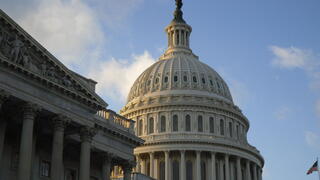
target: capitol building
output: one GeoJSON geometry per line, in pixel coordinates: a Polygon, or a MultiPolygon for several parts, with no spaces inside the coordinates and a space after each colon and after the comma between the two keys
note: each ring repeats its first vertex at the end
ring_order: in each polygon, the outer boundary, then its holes
{"type": "Polygon", "coordinates": [[[146,142],[142,145],[134,149],[137,165],[135,171],[159,180],[261,180],[264,163],[264,159],[256,148],[248,143],[247,136],[250,125],[249,121],[234,103],[228,86],[221,76],[213,69],[204,63],[191,51],[189,39],[192,31],[191,26],[186,23],[183,17],[181,0],[176,0],[177,7],[174,13],[174,18],[165,30],[168,36],[168,48],[158,61],[144,71],[135,81],[128,96],[127,103],[120,112],[124,117],[135,121],[135,133],[146,142]]]}

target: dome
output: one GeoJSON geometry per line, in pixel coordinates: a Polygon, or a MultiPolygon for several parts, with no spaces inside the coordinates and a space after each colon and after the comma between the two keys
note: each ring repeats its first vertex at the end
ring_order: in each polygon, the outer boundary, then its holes
{"type": "Polygon", "coordinates": [[[134,83],[128,96],[128,102],[136,99],[155,96],[175,95],[196,96],[205,96],[218,99],[223,100],[229,103],[233,103],[229,89],[227,85],[217,72],[207,65],[198,60],[196,56],[179,52],[181,53],[175,53],[170,56],[160,58],[160,60],[144,71],[134,83]]]}

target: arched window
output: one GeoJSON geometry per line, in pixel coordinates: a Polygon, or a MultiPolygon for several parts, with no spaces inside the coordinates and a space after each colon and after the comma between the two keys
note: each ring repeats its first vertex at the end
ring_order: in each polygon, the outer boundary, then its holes
{"type": "Polygon", "coordinates": [[[214,118],[212,117],[209,118],[209,123],[210,133],[214,133],[214,118]]]}
{"type": "Polygon", "coordinates": [[[205,84],[206,83],[205,78],[202,78],[202,83],[205,84]]]}
{"type": "Polygon", "coordinates": [[[233,137],[233,129],[232,122],[229,122],[229,131],[230,137],[233,137]]]}
{"type": "Polygon", "coordinates": [[[165,116],[161,116],[161,127],[160,131],[163,132],[167,131],[166,130],[166,120],[165,116]]]}
{"type": "Polygon", "coordinates": [[[183,77],[183,78],[186,83],[188,79],[186,75],[183,77]]]}
{"type": "Polygon", "coordinates": [[[160,174],[159,172],[159,179],[161,180],[165,180],[165,162],[164,161],[160,161],[160,165],[159,170],[160,174]]]}
{"type": "Polygon", "coordinates": [[[172,128],[173,131],[178,131],[178,116],[177,115],[173,115],[173,124],[172,122],[173,126],[173,130],[172,128]]]}
{"type": "Polygon", "coordinates": [[[203,120],[202,116],[198,116],[198,132],[203,132],[203,120]]]}
{"type": "Polygon", "coordinates": [[[180,179],[179,174],[179,162],[176,160],[175,159],[172,163],[172,179],[175,180],[179,180],[180,179]]]}
{"type": "Polygon", "coordinates": [[[185,130],[187,131],[191,131],[191,119],[190,115],[186,115],[185,120],[185,130]]]}
{"type": "Polygon", "coordinates": [[[174,76],[174,82],[177,82],[178,80],[178,76],[174,76]]]}
{"type": "Polygon", "coordinates": [[[141,119],[140,121],[139,119],[138,128],[139,126],[138,130],[138,134],[139,136],[143,135],[143,120],[141,119]]]}
{"type": "Polygon", "coordinates": [[[154,118],[150,117],[152,118],[149,118],[149,134],[155,133],[154,132],[154,118]]]}
{"type": "Polygon", "coordinates": [[[186,179],[189,180],[193,180],[193,166],[191,161],[189,159],[186,163],[186,179]]]}
{"type": "Polygon", "coordinates": [[[196,83],[197,83],[197,79],[196,76],[193,76],[193,82],[196,83]]]}
{"type": "Polygon", "coordinates": [[[237,125],[236,128],[237,139],[239,139],[239,125],[237,125]]]}
{"type": "Polygon", "coordinates": [[[159,83],[159,79],[158,76],[155,80],[155,84],[158,84],[159,83]]]}
{"type": "Polygon", "coordinates": [[[202,161],[201,164],[201,180],[206,180],[206,165],[204,161],[202,161]]]}
{"type": "Polygon", "coordinates": [[[220,134],[223,135],[224,135],[224,123],[223,119],[220,119],[220,134]]]}
{"type": "Polygon", "coordinates": [[[167,75],[164,79],[164,82],[167,83],[168,81],[168,77],[167,75]]]}
{"type": "Polygon", "coordinates": [[[210,85],[213,86],[213,82],[210,78],[210,85]]]}

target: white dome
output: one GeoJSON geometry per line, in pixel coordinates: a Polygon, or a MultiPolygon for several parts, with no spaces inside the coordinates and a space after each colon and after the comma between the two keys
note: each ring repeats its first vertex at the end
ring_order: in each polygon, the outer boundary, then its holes
{"type": "Polygon", "coordinates": [[[129,102],[137,98],[150,97],[157,95],[171,95],[200,96],[206,96],[223,100],[229,103],[233,103],[231,95],[228,87],[224,80],[219,75],[217,72],[207,65],[199,61],[195,55],[189,53],[177,52],[162,58],[142,73],[133,85],[128,97],[128,102],[129,102]]]}

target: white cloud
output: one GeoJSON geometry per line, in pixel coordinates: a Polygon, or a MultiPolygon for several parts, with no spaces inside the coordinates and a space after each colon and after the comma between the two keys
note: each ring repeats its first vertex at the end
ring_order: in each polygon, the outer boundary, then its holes
{"type": "Polygon", "coordinates": [[[320,117],[320,92],[319,94],[320,86],[320,66],[319,55],[314,53],[310,50],[309,50],[293,47],[286,48],[277,46],[271,46],[270,48],[275,57],[274,58],[272,62],[273,65],[277,67],[290,69],[297,68],[303,70],[310,79],[310,85],[311,89],[315,90],[315,92],[319,99],[315,105],[316,112],[319,117],[320,117]]]}
{"type": "Polygon", "coordinates": [[[319,134],[313,133],[315,132],[307,131],[305,133],[305,138],[306,142],[310,147],[315,148],[320,150],[320,138],[319,134]]]}
{"type": "Polygon", "coordinates": [[[270,48],[273,53],[275,56],[275,57],[272,62],[272,64],[279,67],[288,68],[302,68],[306,67],[311,60],[312,60],[313,56],[312,52],[308,50],[305,50],[294,47],[284,48],[276,46],[271,46],[270,48]]]}
{"type": "Polygon", "coordinates": [[[282,106],[284,107],[281,107],[275,111],[274,116],[277,118],[275,119],[281,120],[285,120],[289,118],[290,118],[291,114],[292,114],[292,110],[288,107],[282,106]]]}
{"type": "Polygon", "coordinates": [[[115,100],[119,100],[125,102],[126,98],[131,87],[134,82],[139,75],[146,69],[156,61],[146,50],[143,54],[139,55],[133,55],[131,60],[118,60],[114,58],[112,60],[101,62],[95,68],[90,71],[89,76],[99,82],[97,89],[98,93],[102,94],[106,96],[110,97],[115,100]]]}

